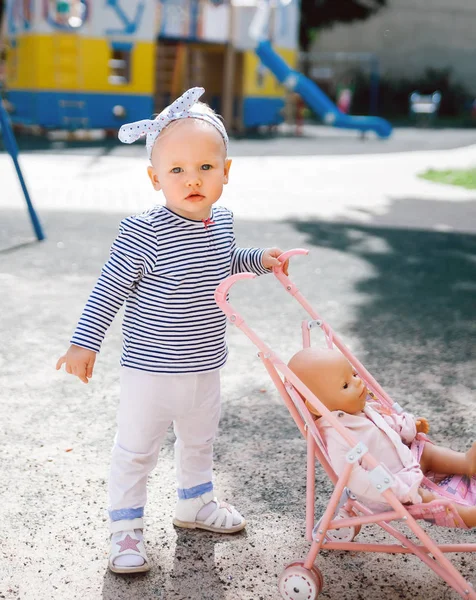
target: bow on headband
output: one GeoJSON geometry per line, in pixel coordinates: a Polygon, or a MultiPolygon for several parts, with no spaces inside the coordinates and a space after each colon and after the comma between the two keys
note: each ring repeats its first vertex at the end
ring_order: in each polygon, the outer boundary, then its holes
{"type": "Polygon", "coordinates": [[[227,150],[228,148],[228,136],[225,128],[221,120],[212,112],[204,112],[201,106],[194,106],[205,91],[203,87],[195,87],[190,89],[162,111],[154,120],[146,119],[122,125],[118,134],[119,140],[124,143],[132,143],[146,134],[146,146],[149,158],[151,158],[152,149],[157,138],[161,131],[173,121],[188,118],[194,118],[203,120],[214,126],[222,136],[227,150]]]}

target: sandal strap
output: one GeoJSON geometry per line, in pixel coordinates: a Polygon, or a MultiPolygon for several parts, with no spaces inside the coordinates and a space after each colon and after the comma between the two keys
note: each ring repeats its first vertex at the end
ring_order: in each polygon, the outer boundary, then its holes
{"type": "Polygon", "coordinates": [[[136,529],[143,529],[144,527],[143,522],[143,518],[134,518],[136,519],[114,521],[110,523],[110,533],[112,534],[117,533],[123,531],[130,531],[136,529]]]}
{"type": "Polygon", "coordinates": [[[111,539],[111,549],[109,557],[109,561],[110,565],[113,565],[116,558],[120,556],[134,555],[135,556],[139,555],[144,559],[144,563],[148,563],[148,559],[143,541],[137,538],[134,530],[128,530],[123,532],[122,539],[115,540],[114,543],[111,539]]]}
{"type": "Polygon", "coordinates": [[[213,498],[217,505],[215,509],[204,522],[205,525],[220,528],[229,529],[233,526],[234,516],[241,520],[241,516],[234,507],[224,502],[220,502],[217,498],[213,498]]]}

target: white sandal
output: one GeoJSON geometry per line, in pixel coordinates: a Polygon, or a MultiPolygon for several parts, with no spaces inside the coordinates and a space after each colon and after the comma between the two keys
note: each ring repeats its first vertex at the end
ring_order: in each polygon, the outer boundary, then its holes
{"type": "Polygon", "coordinates": [[[240,531],[245,528],[246,522],[240,513],[232,506],[224,502],[220,502],[213,494],[213,492],[208,492],[200,496],[192,499],[178,500],[173,524],[178,527],[192,529],[197,528],[220,533],[234,533],[240,531]],[[216,503],[216,507],[208,517],[204,520],[197,520],[197,516],[201,509],[212,501],[216,503]]]}
{"type": "Polygon", "coordinates": [[[110,523],[111,541],[111,547],[108,565],[110,570],[115,573],[137,573],[149,571],[150,567],[149,561],[146,553],[143,541],[138,538],[134,530],[143,529],[143,518],[138,518],[125,521],[123,520],[110,523]],[[114,560],[119,557],[128,555],[139,556],[145,561],[142,565],[136,566],[120,566],[114,564],[114,560]],[[123,535],[115,537],[116,533],[120,533],[123,535]]]}

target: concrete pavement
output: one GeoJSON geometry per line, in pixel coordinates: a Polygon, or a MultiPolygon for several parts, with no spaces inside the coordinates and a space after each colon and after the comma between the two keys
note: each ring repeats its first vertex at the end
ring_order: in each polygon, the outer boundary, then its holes
{"type": "MultiPolygon", "coordinates": [[[[2,401],[0,519],[6,533],[1,537],[0,598],[11,600],[156,600],[278,600],[277,579],[283,567],[294,558],[305,558],[309,545],[304,538],[305,475],[305,444],[248,340],[237,328],[229,328],[230,361],[223,372],[223,416],[216,448],[216,485],[223,498],[235,503],[250,522],[246,531],[234,537],[175,530],[171,523],[174,503],[173,436],[169,435],[150,484],[146,537],[154,571],[144,576],[123,579],[107,572],[106,481],[117,399],[120,318],[113,324],[97,362],[94,378],[88,387],[53,368],[64,348],[124,215],[143,209],[157,198],[145,178],[145,155],[78,154],[66,151],[62,153],[28,153],[20,158],[48,238],[41,244],[30,243],[31,231],[7,155],[0,155],[0,282],[2,306],[0,313],[0,397],[2,401]]],[[[291,276],[309,300],[394,397],[410,410],[429,418],[435,440],[463,451],[476,437],[475,368],[476,194],[415,179],[416,173],[429,167],[466,166],[476,161],[475,146],[460,149],[356,156],[238,156],[223,202],[235,211],[237,239],[242,246],[273,245],[310,248],[310,256],[294,259],[291,276]]],[[[326,553],[316,561],[324,576],[323,600],[455,600],[459,597],[417,558],[376,554],[326,553]]],[[[231,299],[246,319],[284,360],[299,348],[302,312],[270,276],[238,285],[231,299]]],[[[426,529],[441,542],[476,541],[474,532],[426,529]]],[[[321,469],[317,470],[316,514],[322,512],[331,489],[321,469]]],[[[475,584],[475,556],[456,554],[451,560],[475,584]]],[[[384,540],[376,527],[365,527],[358,538],[367,541],[384,540]]]]}
{"type": "MultiPolygon", "coordinates": [[[[292,155],[287,156],[243,155],[243,144],[251,153],[256,146],[247,141],[232,141],[230,156],[235,156],[232,167],[230,183],[225,189],[222,202],[233,210],[237,218],[264,220],[303,219],[315,218],[336,222],[354,222],[371,225],[398,227],[414,227],[432,230],[476,232],[476,191],[432,183],[416,177],[429,168],[464,168],[476,164],[476,131],[474,145],[451,149],[413,151],[414,136],[406,140],[409,152],[320,156],[292,155]]],[[[115,148],[112,153],[97,149],[81,154],[71,150],[21,154],[21,162],[35,205],[38,209],[84,211],[138,212],[161,200],[161,195],[152,190],[145,171],[148,163],[142,147],[115,148]]],[[[2,194],[0,208],[21,208],[22,200],[8,154],[0,154],[0,171],[2,175],[2,194]]],[[[308,140],[296,139],[294,145],[299,152],[308,140]]],[[[274,139],[273,144],[280,146],[281,140],[274,139]]],[[[421,138],[430,132],[422,132],[421,138]]]]}

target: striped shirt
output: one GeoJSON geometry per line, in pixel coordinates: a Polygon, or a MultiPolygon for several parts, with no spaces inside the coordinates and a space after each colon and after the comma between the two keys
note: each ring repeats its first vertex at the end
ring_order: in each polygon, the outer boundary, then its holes
{"type": "Polygon", "coordinates": [[[230,274],[247,271],[260,275],[269,272],[262,265],[263,249],[236,248],[232,212],[223,207],[212,206],[211,223],[195,221],[179,216],[163,206],[157,206],[141,214],[124,219],[121,223],[119,234],[112,246],[110,256],[87,302],[71,341],[75,345],[99,352],[102,341],[109,326],[124,302],[126,303],[123,325],[123,346],[121,365],[155,373],[186,373],[210,371],[222,367],[226,361],[227,351],[225,340],[226,317],[214,301],[215,288],[230,274]]]}

